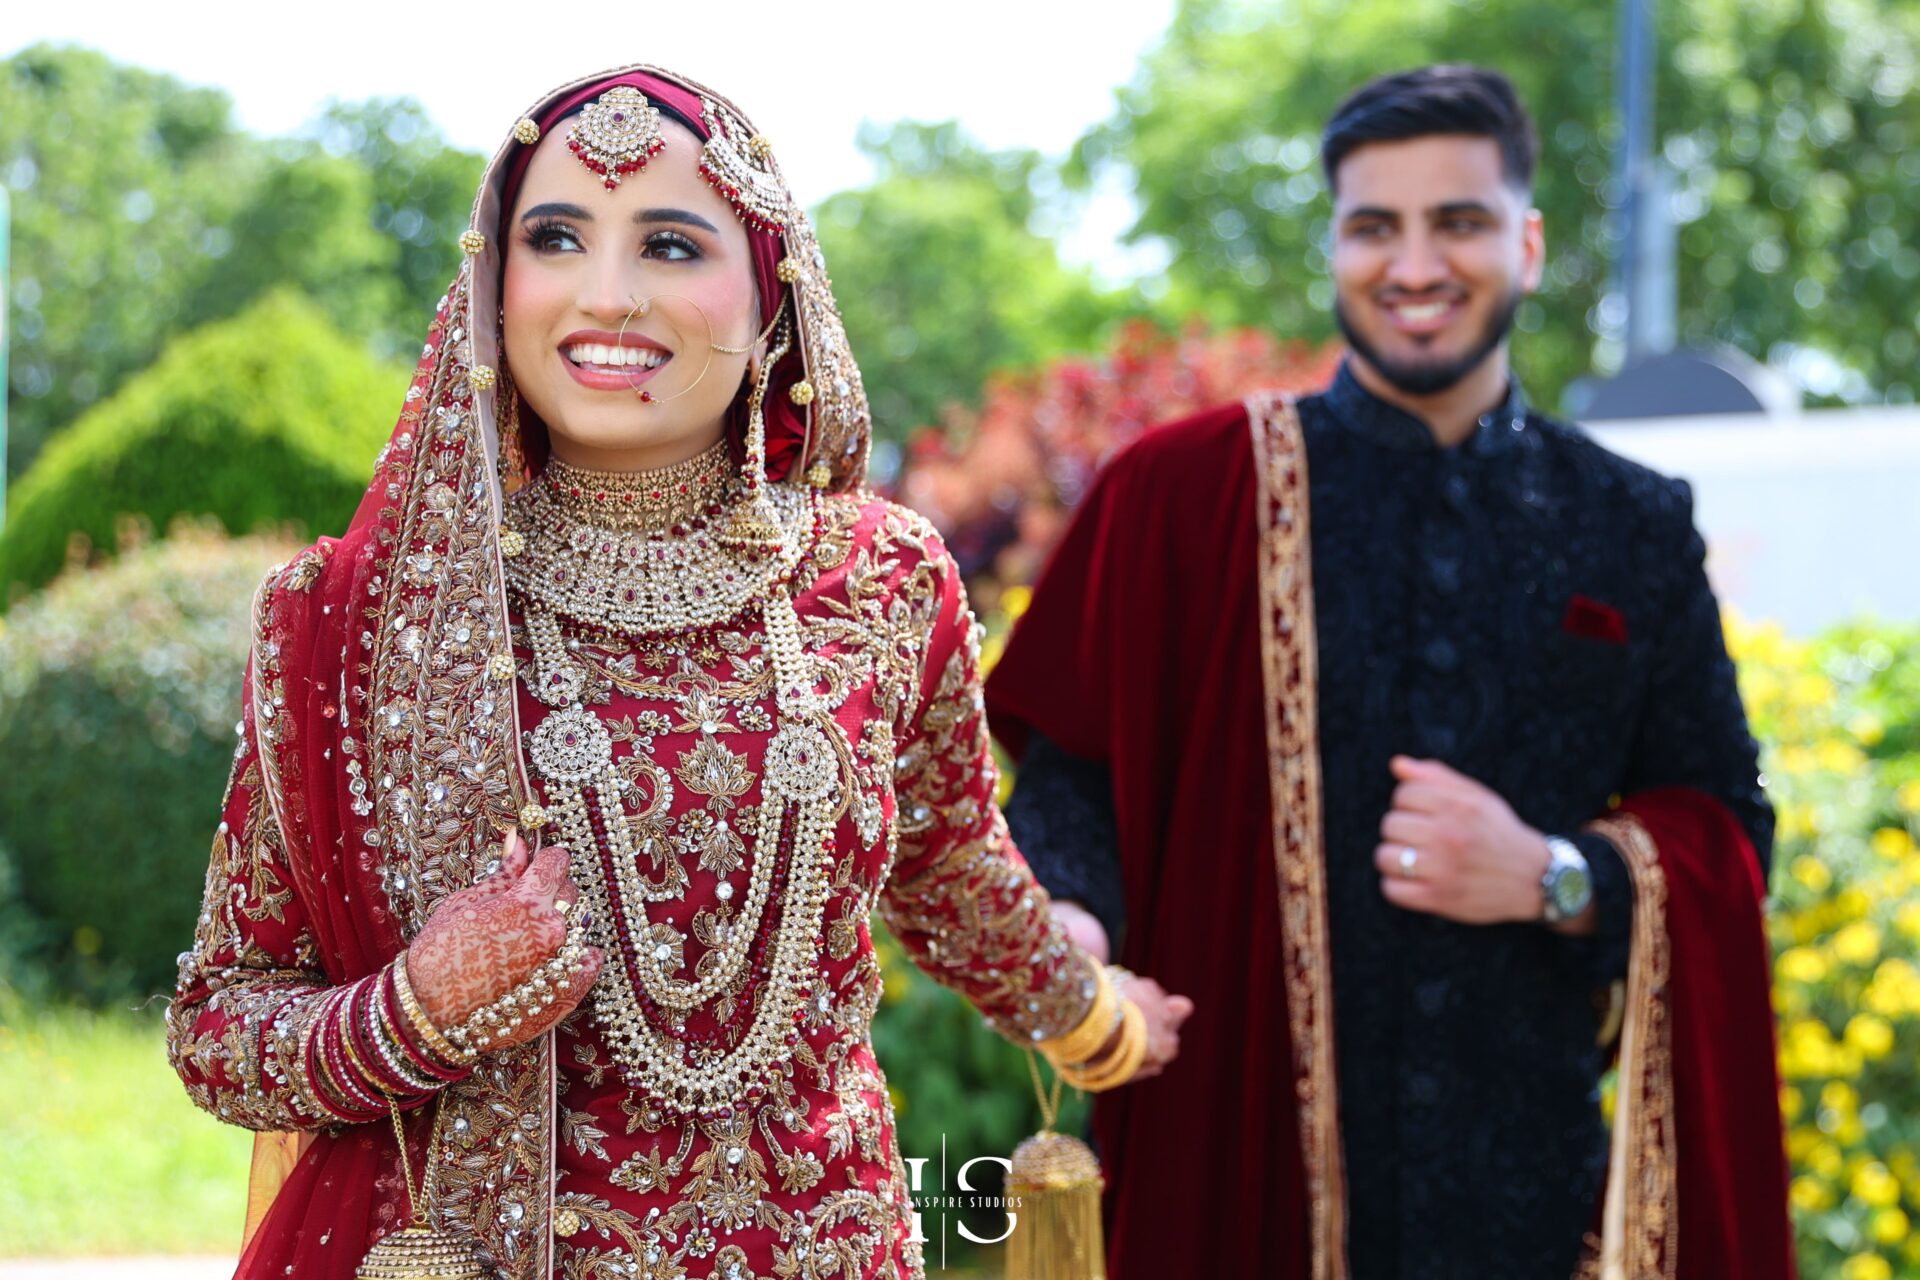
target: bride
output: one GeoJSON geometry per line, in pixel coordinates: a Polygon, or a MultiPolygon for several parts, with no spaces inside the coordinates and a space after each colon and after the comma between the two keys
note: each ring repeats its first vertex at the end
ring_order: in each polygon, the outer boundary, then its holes
{"type": "Polygon", "coordinates": [[[242,1277],[454,1276],[591,1277],[919,1276],[923,1272],[886,1084],[869,1043],[882,980],[867,922],[877,909],[916,963],[1085,1088],[1113,1088],[1169,1061],[1187,1002],[1095,960],[1068,938],[1005,832],[980,704],[976,631],[952,560],[923,519],[864,490],[870,418],[820,250],[763,136],[723,97],[671,72],[631,67],[565,85],[520,118],[487,170],[461,247],[467,257],[433,322],[400,418],[351,527],[275,570],[257,594],[245,708],[198,928],[169,1017],[170,1054],[192,1097],[220,1119],[261,1131],[242,1277]]]}

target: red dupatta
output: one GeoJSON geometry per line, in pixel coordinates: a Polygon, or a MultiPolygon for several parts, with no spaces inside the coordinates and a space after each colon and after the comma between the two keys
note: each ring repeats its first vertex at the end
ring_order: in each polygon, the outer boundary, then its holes
{"type": "MultiPolygon", "coordinates": [[[[326,978],[342,984],[374,972],[400,951],[440,899],[491,872],[501,838],[534,793],[519,749],[504,579],[499,543],[502,491],[495,407],[502,225],[531,145],[515,129],[487,166],[470,223],[479,236],[435,315],[397,423],[348,531],[322,540],[270,576],[255,603],[249,691],[264,788],[326,978]]],[[[472,1235],[504,1274],[525,1280],[550,1274],[555,1068],[550,1037],[488,1060],[439,1098],[434,1199],[440,1219],[472,1235]]],[[[346,1278],[406,1204],[393,1135],[381,1124],[306,1135],[264,1135],[258,1147],[240,1277],[346,1278]]],[[[763,308],[791,307],[797,341],[774,371],[767,415],[768,475],[778,481],[824,463],[828,489],[844,492],[864,479],[871,430],[866,402],[810,224],[796,206],[778,227],[748,228],[763,308]],[[812,396],[785,394],[804,378],[812,396]]],[[[690,121],[704,140],[718,127],[745,146],[752,127],[729,101],[689,79],[638,65],[573,81],[547,95],[525,115],[541,133],[612,84],[632,84],[690,121]]],[[[415,1174],[427,1165],[432,1106],[409,1120],[415,1174]]]]}

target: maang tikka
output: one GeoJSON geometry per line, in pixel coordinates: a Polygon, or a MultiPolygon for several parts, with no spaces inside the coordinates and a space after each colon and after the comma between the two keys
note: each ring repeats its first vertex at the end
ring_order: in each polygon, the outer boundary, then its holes
{"type": "Polygon", "coordinates": [[[625,176],[639,171],[666,146],[659,112],[636,86],[618,84],[584,107],[567,136],[567,146],[588,169],[602,176],[606,189],[615,190],[625,176]]]}

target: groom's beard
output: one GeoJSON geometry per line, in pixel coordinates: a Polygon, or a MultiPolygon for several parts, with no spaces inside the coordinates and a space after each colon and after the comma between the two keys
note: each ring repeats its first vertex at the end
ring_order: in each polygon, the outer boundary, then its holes
{"type": "Polygon", "coordinates": [[[1396,360],[1385,356],[1358,331],[1336,298],[1334,314],[1339,329],[1354,352],[1359,355],[1391,385],[1405,394],[1424,396],[1449,390],[1480,364],[1507,337],[1523,295],[1516,286],[1501,306],[1489,316],[1483,332],[1466,354],[1454,359],[1396,360]]]}

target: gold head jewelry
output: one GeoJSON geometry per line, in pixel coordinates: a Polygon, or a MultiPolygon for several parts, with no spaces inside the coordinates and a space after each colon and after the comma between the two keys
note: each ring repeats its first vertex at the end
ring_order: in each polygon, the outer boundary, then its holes
{"type": "Polygon", "coordinates": [[[768,232],[783,232],[789,220],[791,198],[773,160],[771,144],[763,135],[754,134],[743,139],[748,127],[733,113],[703,95],[701,102],[702,122],[709,136],[702,152],[701,170],[711,185],[732,203],[738,215],[748,226],[768,232]]]}
{"type": "Polygon", "coordinates": [[[666,146],[659,112],[639,89],[629,85],[617,85],[583,108],[567,136],[567,146],[585,166],[602,177],[608,190],[616,189],[625,177],[644,168],[648,160],[666,146]]]}

